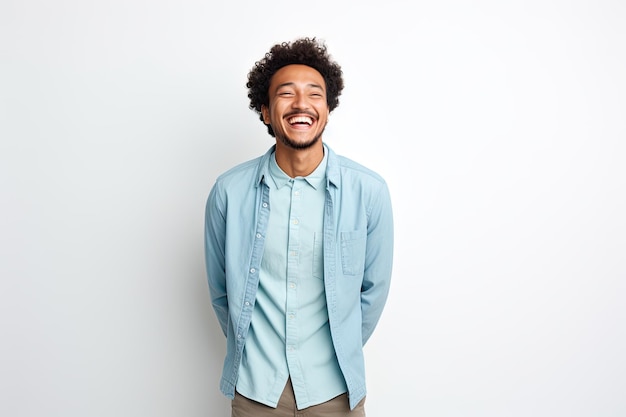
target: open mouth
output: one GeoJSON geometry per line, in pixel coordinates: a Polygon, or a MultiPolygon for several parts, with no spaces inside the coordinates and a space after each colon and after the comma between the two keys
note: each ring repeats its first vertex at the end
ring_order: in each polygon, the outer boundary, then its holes
{"type": "Polygon", "coordinates": [[[313,118],[312,118],[308,116],[295,116],[288,119],[287,120],[288,123],[292,126],[311,126],[313,123],[313,118]]]}

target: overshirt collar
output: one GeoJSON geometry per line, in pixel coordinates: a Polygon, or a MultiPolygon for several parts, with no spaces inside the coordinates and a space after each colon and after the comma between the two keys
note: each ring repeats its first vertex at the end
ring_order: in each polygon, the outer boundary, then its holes
{"type": "MultiPolygon", "coordinates": [[[[320,181],[326,181],[328,186],[332,184],[336,187],[340,187],[341,180],[340,179],[339,158],[330,147],[324,144],[325,153],[324,160],[320,164],[314,173],[318,171],[323,164],[325,164],[325,175],[322,176],[320,181]]],[[[259,158],[259,163],[256,178],[255,187],[267,181],[270,177],[269,168],[270,159],[273,159],[273,154],[276,148],[276,145],[272,145],[264,155],[259,158]]],[[[317,186],[321,185],[318,182],[317,186]]]]}
{"type": "MultiPolygon", "coordinates": [[[[269,177],[276,188],[279,189],[288,184],[293,179],[287,175],[278,165],[275,157],[275,153],[274,151],[269,159],[269,177]]],[[[324,145],[324,156],[322,160],[313,172],[305,177],[300,176],[296,178],[305,180],[309,185],[315,189],[323,185],[325,177],[325,173],[327,164],[327,155],[328,153],[324,145]]]]}
{"type": "Polygon", "coordinates": [[[269,167],[269,178],[268,185],[271,184],[277,189],[279,189],[286,185],[288,185],[291,179],[278,165],[275,158],[275,151],[269,159],[268,163],[269,167]]]}

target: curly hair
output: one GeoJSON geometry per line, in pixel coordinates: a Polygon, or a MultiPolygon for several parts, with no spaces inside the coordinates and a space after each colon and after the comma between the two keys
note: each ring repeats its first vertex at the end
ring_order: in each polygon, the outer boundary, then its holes
{"type": "MultiPolygon", "coordinates": [[[[339,105],[339,97],[344,86],[341,67],[333,60],[327,51],[326,45],[315,38],[301,38],[291,42],[284,42],[273,46],[263,59],[257,61],[248,74],[248,81],[246,85],[250,101],[249,108],[257,112],[261,121],[264,122],[261,110],[262,105],[269,106],[269,88],[272,76],[282,67],[293,64],[302,64],[313,68],[321,74],[326,84],[327,103],[331,112],[339,105]]],[[[275,136],[272,127],[268,124],[268,132],[271,136],[275,136]]]]}

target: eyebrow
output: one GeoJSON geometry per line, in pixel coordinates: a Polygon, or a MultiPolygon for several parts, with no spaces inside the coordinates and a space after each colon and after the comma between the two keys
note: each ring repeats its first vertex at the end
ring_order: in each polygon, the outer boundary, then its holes
{"type": "MultiPolygon", "coordinates": [[[[276,87],[275,91],[278,91],[280,88],[284,87],[288,87],[293,86],[296,84],[293,82],[288,82],[280,84],[276,87]]],[[[324,91],[324,89],[321,85],[314,83],[310,83],[306,85],[306,86],[310,88],[317,88],[323,91],[324,91]]]]}

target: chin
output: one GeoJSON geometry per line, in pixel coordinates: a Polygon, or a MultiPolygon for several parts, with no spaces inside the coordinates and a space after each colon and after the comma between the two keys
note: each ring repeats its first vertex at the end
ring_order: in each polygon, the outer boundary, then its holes
{"type": "Polygon", "coordinates": [[[308,149],[312,147],[321,141],[321,133],[309,140],[300,141],[296,141],[286,136],[282,135],[278,138],[284,145],[288,147],[293,149],[300,150],[308,149]]]}

